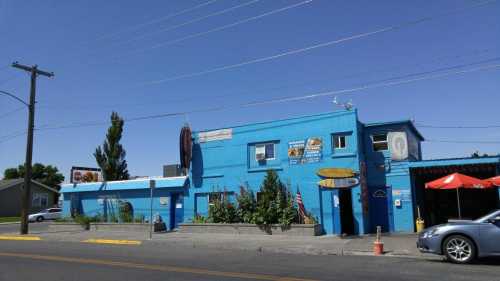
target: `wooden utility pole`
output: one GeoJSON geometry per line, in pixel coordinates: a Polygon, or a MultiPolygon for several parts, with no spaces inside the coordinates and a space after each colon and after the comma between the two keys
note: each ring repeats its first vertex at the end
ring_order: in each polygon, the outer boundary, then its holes
{"type": "Polygon", "coordinates": [[[34,122],[36,95],[36,81],[37,75],[42,75],[48,77],[53,77],[54,73],[43,71],[38,69],[37,65],[31,66],[27,66],[14,62],[11,66],[31,73],[30,99],[29,104],[29,110],[28,131],[26,153],[24,184],[22,191],[21,206],[21,225],[20,234],[28,234],[28,214],[31,204],[31,193],[32,161],[33,144],[34,122]]]}

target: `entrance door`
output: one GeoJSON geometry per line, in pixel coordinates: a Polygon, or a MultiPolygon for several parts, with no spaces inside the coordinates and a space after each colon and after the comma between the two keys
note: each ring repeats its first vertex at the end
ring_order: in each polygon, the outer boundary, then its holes
{"type": "Polygon", "coordinates": [[[381,226],[383,232],[390,232],[389,225],[389,213],[388,208],[390,203],[388,199],[388,192],[386,188],[380,188],[376,189],[372,188],[369,190],[376,190],[372,194],[370,209],[371,225],[370,232],[375,233],[377,226],[381,226]]]}
{"type": "Polygon", "coordinates": [[[169,224],[169,228],[170,230],[178,228],[178,224],[183,221],[183,197],[180,193],[175,193],[171,195],[170,213],[169,224]]]}
{"type": "Polygon", "coordinates": [[[352,204],[352,194],[351,189],[345,188],[343,189],[339,189],[340,216],[341,226],[341,231],[342,235],[346,234],[347,235],[351,235],[355,234],[354,224],[354,220],[352,204]]]}

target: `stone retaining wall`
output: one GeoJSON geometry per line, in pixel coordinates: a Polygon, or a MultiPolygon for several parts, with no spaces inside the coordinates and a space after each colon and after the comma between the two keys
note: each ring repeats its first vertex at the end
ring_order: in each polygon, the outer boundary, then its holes
{"type": "Polygon", "coordinates": [[[292,224],[288,229],[283,229],[280,225],[260,226],[253,224],[236,224],[202,223],[184,223],[180,225],[180,233],[210,233],[233,234],[260,235],[276,235],[299,236],[317,236],[322,234],[321,224],[292,224]]]}

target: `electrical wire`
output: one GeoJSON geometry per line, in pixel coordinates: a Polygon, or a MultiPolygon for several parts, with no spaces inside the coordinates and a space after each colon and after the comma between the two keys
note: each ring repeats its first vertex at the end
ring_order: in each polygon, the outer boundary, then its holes
{"type": "Polygon", "coordinates": [[[123,42],[118,42],[117,44],[113,44],[110,46],[118,46],[126,44],[140,40],[157,34],[166,32],[170,31],[186,26],[205,20],[212,17],[219,16],[237,9],[245,7],[256,3],[261,0],[252,0],[247,2],[221,10],[221,11],[216,12],[190,20],[180,24],[147,33],[144,33],[138,36],[132,38],[123,42]]]}
{"type": "Polygon", "coordinates": [[[500,124],[498,125],[493,125],[475,126],[466,126],[460,125],[450,126],[434,125],[430,125],[426,124],[416,123],[415,126],[422,128],[441,129],[483,129],[500,128],[500,124]]]}
{"type": "Polygon", "coordinates": [[[181,15],[209,5],[217,1],[218,0],[211,0],[195,6],[190,8],[185,9],[175,13],[146,22],[135,25],[110,34],[102,35],[99,37],[94,40],[97,41],[113,37],[121,34],[140,29],[146,26],[151,25],[162,22],[181,15]]]}
{"type": "Polygon", "coordinates": [[[156,45],[127,52],[121,55],[112,57],[114,59],[119,59],[129,57],[136,54],[159,48],[175,44],[186,40],[195,38],[199,37],[227,29],[271,15],[286,11],[312,2],[314,0],[307,0],[301,2],[270,11],[256,16],[251,17],[228,24],[211,29],[203,32],[194,33],[186,36],[171,40],[163,42],[157,43],[156,45]]]}
{"type": "Polygon", "coordinates": [[[500,140],[456,140],[438,139],[428,139],[430,140],[425,140],[425,142],[445,143],[451,143],[466,144],[470,143],[477,144],[500,144],[500,140]]]}
{"type": "Polygon", "coordinates": [[[445,12],[437,15],[423,17],[416,20],[407,21],[399,24],[382,28],[367,32],[357,34],[321,43],[298,49],[291,50],[270,56],[259,58],[238,63],[209,69],[202,71],[167,77],[157,80],[148,81],[140,84],[143,85],[153,85],[188,78],[204,75],[240,67],[253,64],[265,62],[288,56],[306,52],[317,49],[335,45],[350,41],[388,32],[393,31],[431,21],[447,16],[455,14],[496,2],[498,0],[488,0],[445,12]]]}
{"type": "MultiPolygon", "coordinates": [[[[500,64],[493,65],[488,65],[457,71],[451,71],[409,79],[393,81],[389,82],[368,84],[354,88],[339,90],[334,90],[316,93],[307,95],[287,97],[260,101],[247,102],[232,106],[218,106],[209,108],[180,112],[175,112],[152,115],[140,116],[123,120],[129,122],[178,116],[183,116],[197,113],[219,111],[237,108],[244,108],[267,104],[291,102],[295,101],[311,99],[328,96],[334,96],[342,94],[349,94],[360,91],[371,89],[400,85],[420,81],[443,78],[451,76],[475,72],[480,71],[491,70],[500,68],[500,64]]],[[[56,126],[41,128],[38,130],[49,130],[98,126],[108,124],[107,122],[102,122],[96,121],[92,122],[56,126]]]]}
{"type": "Polygon", "coordinates": [[[26,109],[26,106],[21,106],[23,107],[20,107],[11,111],[9,111],[3,114],[0,114],[0,119],[4,118],[10,115],[20,111],[26,109]]]}
{"type": "MultiPolygon", "coordinates": [[[[353,78],[368,74],[377,74],[391,72],[400,69],[404,69],[405,66],[411,65],[412,67],[416,66],[420,66],[435,62],[438,62],[449,59],[461,59],[468,56],[475,55],[481,55],[490,52],[496,48],[487,48],[485,49],[476,49],[464,53],[442,56],[434,58],[424,63],[408,63],[394,67],[379,68],[374,70],[359,72],[338,77],[335,79],[330,78],[312,79],[297,83],[286,83],[288,84],[269,88],[260,89],[244,90],[237,93],[215,95],[210,97],[211,99],[218,98],[223,98],[230,97],[234,95],[241,95],[248,92],[271,91],[298,86],[308,85],[314,82],[314,85],[322,81],[329,81],[347,78],[353,78]]],[[[80,109],[93,108],[109,108],[114,109],[118,106],[141,106],[158,105],[158,103],[139,103],[135,102],[135,103],[118,104],[116,103],[104,105],[102,103],[96,104],[89,104],[83,105],[79,103],[78,105],[65,105],[63,109],[71,109],[76,108],[80,109]]],[[[172,99],[165,101],[170,105],[173,103],[182,103],[200,99],[200,97],[185,97],[177,99],[172,99]]],[[[486,61],[481,61],[479,62],[475,62],[471,64],[466,64],[459,66],[454,66],[450,68],[458,68],[456,67],[475,65],[486,61]]],[[[54,106],[46,105],[44,106],[38,106],[38,108],[57,108],[61,109],[60,106],[54,106]]],[[[382,80],[376,81],[373,82],[378,82],[390,80],[394,80],[396,78],[394,77],[382,80]]],[[[414,76],[418,73],[413,73],[402,77],[414,76]]],[[[424,72],[421,73],[437,72],[435,70],[434,71],[424,72]]],[[[442,69],[450,69],[449,67],[442,69]]]]}

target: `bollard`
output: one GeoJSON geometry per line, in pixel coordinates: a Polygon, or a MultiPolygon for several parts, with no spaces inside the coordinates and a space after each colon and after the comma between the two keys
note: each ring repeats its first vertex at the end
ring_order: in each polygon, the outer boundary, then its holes
{"type": "Polygon", "coordinates": [[[382,255],[384,252],[383,247],[384,245],[382,241],[381,240],[381,226],[377,226],[376,240],[374,241],[374,245],[373,252],[374,250],[374,255],[382,255]]]}

